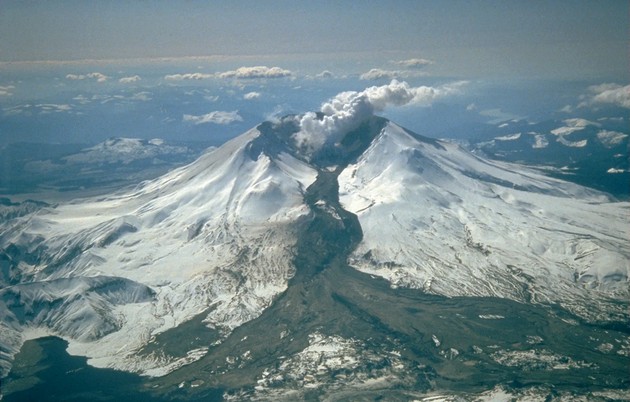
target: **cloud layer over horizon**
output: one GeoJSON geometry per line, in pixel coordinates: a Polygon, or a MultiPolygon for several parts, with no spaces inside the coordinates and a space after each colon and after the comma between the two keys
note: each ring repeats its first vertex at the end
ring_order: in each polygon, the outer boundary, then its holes
{"type": "Polygon", "coordinates": [[[373,80],[386,79],[390,80],[395,79],[408,78],[425,76],[428,74],[425,72],[417,69],[411,70],[388,70],[377,68],[371,68],[368,72],[361,74],[359,78],[362,80],[373,80]]]}
{"type": "Polygon", "coordinates": [[[589,91],[593,94],[590,100],[591,103],[610,104],[630,109],[630,85],[623,86],[613,83],[608,84],[603,84],[589,87],[589,91]]]}
{"type": "Polygon", "coordinates": [[[254,66],[252,67],[240,67],[234,70],[214,73],[181,73],[165,75],[163,79],[171,81],[196,80],[201,80],[213,78],[224,79],[267,79],[291,77],[294,76],[292,71],[275,66],[274,67],[260,66],[254,66]]]}
{"type": "Polygon", "coordinates": [[[210,123],[222,125],[226,125],[235,122],[239,121],[243,121],[242,117],[238,113],[238,111],[213,111],[203,115],[197,115],[183,114],[183,122],[188,122],[197,125],[210,123]]]}
{"type": "Polygon", "coordinates": [[[138,75],[132,75],[134,76],[123,77],[119,79],[119,82],[122,83],[133,83],[141,80],[141,77],[138,75]]]}
{"type": "Polygon", "coordinates": [[[423,68],[434,63],[432,60],[430,60],[422,58],[413,58],[411,59],[396,61],[393,63],[405,68],[412,69],[418,69],[423,68]]]}
{"type": "Polygon", "coordinates": [[[220,78],[235,78],[244,79],[267,78],[278,78],[289,77],[293,75],[291,71],[278,67],[256,66],[251,67],[241,67],[235,70],[216,74],[220,78]]]}
{"type": "Polygon", "coordinates": [[[13,94],[12,90],[14,90],[16,86],[10,85],[6,86],[0,86],[0,96],[12,96],[13,94]]]}
{"type": "Polygon", "coordinates": [[[91,72],[93,73],[83,74],[68,74],[66,75],[66,79],[72,80],[76,80],[95,79],[95,80],[100,83],[105,82],[110,78],[108,76],[103,74],[99,72],[91,72]]]}

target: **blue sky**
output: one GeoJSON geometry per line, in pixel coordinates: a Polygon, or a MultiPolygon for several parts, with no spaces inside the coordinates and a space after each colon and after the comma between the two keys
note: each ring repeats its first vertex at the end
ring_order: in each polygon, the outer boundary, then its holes
{"type": "Polygon", "coordinates": [[[628,28],[629,2],[624,0],[589,1],[571,0],[549,1],[413,1],[409,0],[373,1],[153,1],[3,0],[0,4],[0,62],[47,60],[57,61],[229,55],[234,58],[266,60],[275,64],[286,62],[302,65],[314,73],[322,68],[352,70],[357,64],[383,66],[389,60],[424,58],[435,62],[426,69],[434,75],[468,77],[510,77],[628,80],[628,28]]]}
{"type": "Polygon", "coordinates": [[[272,116],[316,110],[326,101],[342,91],[362,91],[369,87],[390,85],[393,79],[407,82],[413,93],[434,94],[403,105],[395,102],[377,112],[428,136],[467,137],[475,124],[521,118],[532,122],[582,116],[609,110],[616,119],[630,108],[628,49],[630,2],[625,0],[487,1],[432,0],[348,1],[256,1],[0,0],[0,145],[19,141],[96,143],[110,137],[159,137],[188,141],[221,141],[239,134],[272,116]]]}

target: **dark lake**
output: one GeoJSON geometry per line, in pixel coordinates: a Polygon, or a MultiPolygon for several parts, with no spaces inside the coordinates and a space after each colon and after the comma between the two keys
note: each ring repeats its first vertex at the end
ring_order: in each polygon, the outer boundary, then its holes
{"type": "Polygon", "coordinates": [[[3,379],[2,386],[3,401],[15,402],[38,401],[152,401],[158,402],[167,400],[153,395],[144,385],[143,377],[134,374],[108,369],[99,369],[87,365],[87,359],[83,357],[71,356],[66,352],[67,342],[59,338],[53,337],[48,337],[26,342],[16,357],[13,369],[8,377],[3,379]]]}

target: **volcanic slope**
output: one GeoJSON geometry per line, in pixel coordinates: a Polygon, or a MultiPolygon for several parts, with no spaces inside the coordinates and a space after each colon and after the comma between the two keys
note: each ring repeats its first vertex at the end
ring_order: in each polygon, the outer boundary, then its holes
{"type": "Polygon", "coordinates": [[[363,240],[350,259],[352,267],[385,278],[394,285],[421,289],[429,293],[451,296],[491,296],[523,301],[560,304],[577,314],[593,321],[628,318],[626,308],[615,301],[628,298],[630,232],[628,203],[611,203],[606,196],[579,186],[544,176],[519,166],[481,159],[453,144],[423,138],[389,122],[383,131],[360,157],[340,174],[339,181],[342,206],[357,215],[364,233],[363,240]]]}
{"type": "MultiPolygon", "coordinates": [[[[580,194],[605,209],[609,204],[604,196],[576,186],[538,176],[518,166],[519,173],[503,173],[505,167],[518,168],[512,165],[496,165],[478,159],[449,144],[420,137],[382,119],[375,118],[349,133],[331,150],[310,156],[310,163],[319,169],[317,180],[305,191],[305,199],[311,210],[307,224],[299,231],[294,262],[297,270],[288,287],[259,317],[239,327],[222,344],[210,349],[203,358],[151,383],[153,391],[173,397],[183,394],[192,399],[202,398],[222,389],[227,400],[404,400],[428,398],[438,390],[444,398],[478,398],[495,393],[530,398],[544,398],[563,395],[573,397],[577,388],[584,394],[591,392],[615,392],[629,388],[630,384],[621,373],[628,362],[629,341],[624,317],[605,315],[598,317],[605,323],[593,324],[552,302],[513,300],[523,296],[526,292],[501,297],[470,292],[472,296],[452,295],[448,297],[383,280],[374,274],[390,279],[378,270],[396,269],[416,271],[417,267],[383,263],[366,274],[354,269],[356,250],[367,245],[371,236],[380,237],[363,229],[361,212],[376,207],[368,199],[357,211],[359,217],[343,208],[339,195],[343,176],[353,171],[383,142],[404,141],[419,152],[426,147],[442,157],[485,166],[486,182],[475,179],[481,189],[507,176],[540,193],[553,193],[549,197],[557,202],[580,194]],[[591,385],[586,391],[581,384],[587,376],[591,385]],[[504,175],[492,179],[491,173],[504,175]]],[[[389,151],[383,158],[400,162],[398,178],[382,189],[381,196],[399,203],[405,199],[395,192],[408,161],[389,151]]],[[[620,292],[590,289],[593,298],[602,297],[620,309],[628,305],[620,292]]],[[[389,236],[391,221],[367,228],[389,236]]],[[[488,270],[486,280],[500,282],[506,274],[488,270]]],[[[414,253],[425,245],[404,243],[414,253]]],[[[457,248],[478,247],[469,245],[463,237],[457,248]]],[[[412,214],[419,205],[401,205],[412,214]]],[[[458,280],[470,281],[476,278],[464,278],[470,272],[464,270],[458,280]]],[[[574,283],[575,293],[580,294],[581,284],[574,283]]],[[[624,283],[619,283],[606,289],[621,289],[624,283]]],[[[349,196],[341,190],[341,201],[349,196]]],[[[461,294],[469,285],[463,281],[461,294]]],[[[392,244],[384,237],[381,244],[392,244]]],[[[514,208],[506,203],[504,209],[514,208]]]]}
{"type": "MultiPolygon", "coordinates": [[[[160,350],[140,358],[136,353],[158,333],[186,322],[202,313],[205,325],[215,330],[214,340],[219,339],[236,327],[258,315],[286,285],[295,270],[291,262],[295,241],[296,223],[308,213],[302,193],[315,179],[316,171],[284,151],[276,138],[266,137],[256,128],[216,150],[210,151],[193,163],[150,182],[145,182],[132,192],[94,200],[89,199],[49,208],[4,223],[1,235],[3,287],[0,291],[3,315],[2,320],[4,359],[9,358],[27,338],[47,333],[63,337],[70,341],[70,352],[89,356],[91,364],[154,374],[164,374],[203,352],[208,345],[200,345],[197,351],[186,350],[179,360],[160,350]],[[117,308],[96,309],[90,314],[73,314],[70,309],[80,310],[79,304],[90,301],[77,293],[49,290],[50,284],[63,278],[74,278],[78,281],[95,276],[128,279],[121,284],[151,287],[151,299],[112,301],[117,308]],[[90,328],[98,337],[77,336],[90,328]]],[[[83,280],[82,293],[94,293],[88,281],[83,280]]],[[[9,360],[3,360],[2,365],[5,375],[9,360]]]]}
{"type": "MultiPolygon", "coordinates": [[[[373,116],[337,136],[335,142],[307,151],[299,142],[299,119],[291,115],[278,123],[265,123],[189,165],[126,194],[42,210],[6,223],[1,242],[4,251],[3,270],[7,283],[2,299],[8,313],[1,323],[16,339],[4,349],[16,350],[24,339],[46,332],[70,339],[70,352],[91,356],[91,364],[116,367],[151,375],[165,375],[147,384],[151,392],[185,398],[200,398],[224,389],[226,399],[318,399],[332,395],[336,400],[392,396],[404,400],[417,393],[448,389],[457,392],[486,391],[501,383],[570,390],[588,378],[594,390],[629,388],[622,373],[628,362],[627,304],[628,288],[627,203],[612,203],[605,195],[535,173],[520,166],[482,160],[453,145],[415,135],[386,120],[373,116]],[[116,326],[95,339],[77,339],[47,321],[31,319],[38,311],[20,317],[20,300],[5,297],[9,290],[28,284],[35,288],[56,279],[94,277],[126,278],[141,297],[112,303],[116,326]]],[[[69,303],[50,303],[57,312],[69,303]]]]}

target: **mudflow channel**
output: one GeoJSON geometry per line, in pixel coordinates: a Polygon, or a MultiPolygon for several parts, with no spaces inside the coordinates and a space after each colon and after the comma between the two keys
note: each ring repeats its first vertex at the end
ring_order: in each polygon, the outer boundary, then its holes
{"type": "Polygon", "coordinates": [[[152,391],[164,395],[196,399],[222,391],[251,393],[265,372],[280,374],[267,386],[271,389],[296,390],[301,400],[319,400],[325,396],[335,400],[373,400],[384,397],[388,400],[407,400],[410,396],[433,390],[447,390],[464,393],[485,391],[498,384],[515,388],[538,386],[587,392],[604,388],[628,389],[630,382],[626,375],[629,359],[620,353],[602,353],[601,344],[618,344],[628,341],[627,327],[607,328],[584,323],[559,308],[528,305],[495,298],[446,298],[411,289],[394,289],[384,280],[358,272],[347,265],[348,257],[363,235],[356,216],[342,208],[339,202],[337,177],[342,167],[333,172],[322,170],[304,195],[312,213],[299,236],[295,261],[297,271],[285,292],[258,318],[238,328],[221,344],[211,349],[204,358],[165,377],[151,382],[152,391]],[[356,365],[309,376],[299,372],[290,372],[290,358],[309,346],[309,335],[337,336],[353,341],[356,365]],[[198,386],[178,388],[180,384],[194,384],[198,386]],[[388,378],[379,384],[377,378],[388,378]]]}
{"type": "MultiPolygon", "coordinates": [[[[217,345],[218,336],[202,324],[203,314],[183,326],[160,334],[154,347],[210,347],[202,359],[179,369],[164,377],[140,380],[135,389],[151,400],[219,400],[224,393],[241,396],[245,401],[257,393],[294,390],[288,400],[407,400],[428,391],[481,392],[500,384],[510,389],[534,386],[583,394],[602,389],[629,389],[630,383],[627,374],[629,360],[622,346],[628,347],[628,326],[605,327],[585,323],[557,307],[524,304],[493,298],[440,297],[412,289],[393,289],[387,281],[357,271],[347,265],[348,257],[363,236],[356,216],[343,209],[339,203],[337,177],[343,166],[332,172],[322,168],[316,181],[305,191],[305,199],[311,211],[299,234],[295,259],[296,272],[288,287],[262,315],[234,330],[227,339],[217,345]],[[346,340],[352,346],[342,360],[351,362],[337,367],[322,367],[325,361],[315,361],[314,372],[305,366],[298,370],[295,357],[308,346],[314,335],[346,340]],[[272,378],[261,391],[260,384],[266,375],[272,378]]],[[[94,368],[94,386],[98,387],[99,370],[94,368]]],[[[40,384],[39,392],[45,392],[46,384],[40,384]]],[[[72,374],[62,378],[72,379],[72,374]]]]}

